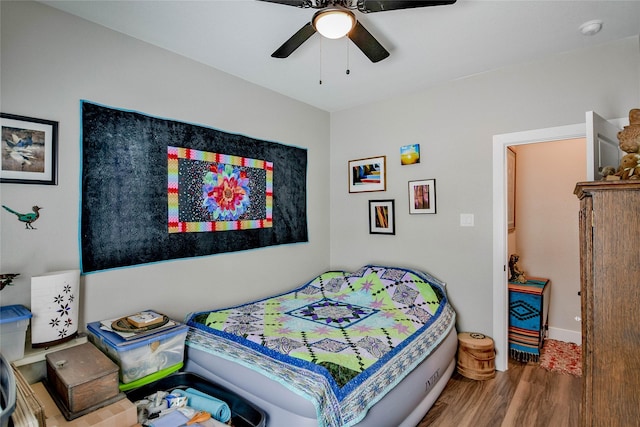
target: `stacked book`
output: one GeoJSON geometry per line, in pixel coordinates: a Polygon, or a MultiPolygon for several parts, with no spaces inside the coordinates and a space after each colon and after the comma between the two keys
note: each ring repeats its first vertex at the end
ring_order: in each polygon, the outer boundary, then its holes
{"type": "Polygon", "coordinates": [[[116,343],[119,345],[128,345],[138,340],[146,338],[152,335],[157,334],[175,327],[180,324],[164,315],[151,310],[147,310],[133,314],[128,316],[100,321],[100,329],[117,334],[122,340],[116,343]]]}

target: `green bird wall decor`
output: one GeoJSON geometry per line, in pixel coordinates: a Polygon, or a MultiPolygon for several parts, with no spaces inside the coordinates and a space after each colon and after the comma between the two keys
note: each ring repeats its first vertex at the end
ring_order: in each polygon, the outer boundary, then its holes
{"type": "Polygon", "coordinates": [[[25,223],[25,229],[35,229],[32,224],[40,217],[39,211],[44,207],[34,206],[32,208],[33,212],[25,213],[21,213],[17,212],[10,208],[4,205],[2,205],[3,208],[17,216],[19,221],[25,223]]]}

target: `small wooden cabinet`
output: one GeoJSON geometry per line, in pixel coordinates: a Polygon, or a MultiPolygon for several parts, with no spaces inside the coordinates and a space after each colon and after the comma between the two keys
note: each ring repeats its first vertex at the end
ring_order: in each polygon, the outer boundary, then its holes
{"type": "Polygon", "coordinates": [[[539,360],[540,352],[546,336],[551,287],[549,279],[545,278],[528,277],[526,283],[509,282],[508,286],[509,292],[509,323],[508,336],[510,357],[523,362],[539,360]]]}
{"type": "Polygon", "coordinates": [[[47,370],[47,380],[52,396],[67,419],[71,420],[124,398],[124,394],[120,392],[118,382],[119,367],[91,343],[85,343],[77,346],[46,354],[47,370]]]}
{"type": "Polygon", "coordinates": [[[640,419],[640,316],[640,181],[627,181],[578,182],[574,192],[581,201],[579,217],[580,237],[583,372],[583,385],[581,411],[581,426],[637,426],[640,419]]]}

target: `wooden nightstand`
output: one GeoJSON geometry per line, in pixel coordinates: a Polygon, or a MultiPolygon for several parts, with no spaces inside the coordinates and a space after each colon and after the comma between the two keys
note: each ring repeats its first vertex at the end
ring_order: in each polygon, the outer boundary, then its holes
{"type": "Polygon", "coordinates": [[[509,352],[511,357],[520,361],[538,361],[548,327],[547,323],[550,294],[550,280],[545,278],[529,277],[526,283],[509,282],[509,327],[508,332],[509,352]]]}

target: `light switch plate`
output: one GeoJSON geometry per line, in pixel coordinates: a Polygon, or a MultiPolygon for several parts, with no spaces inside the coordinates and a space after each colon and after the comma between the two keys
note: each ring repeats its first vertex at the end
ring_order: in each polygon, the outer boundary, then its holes
{"type": "Polygon", "coordinates": [[[474,214],[467,213],[464,213],[460,214],[460,226],[466,227],[470,227],[474,226],[474,214]]]}

